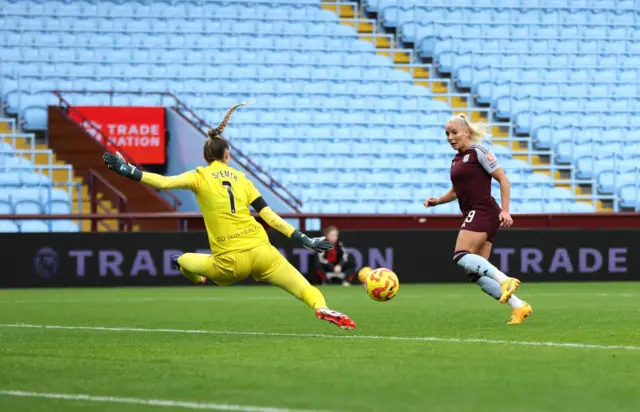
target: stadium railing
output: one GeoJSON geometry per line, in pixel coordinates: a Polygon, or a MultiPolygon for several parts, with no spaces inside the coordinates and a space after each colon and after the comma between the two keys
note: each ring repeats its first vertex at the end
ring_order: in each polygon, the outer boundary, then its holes
{"type": "MultiPolygon", "coordinates": [[[[116,216],[98,198],[98,193],[107,190],[113,194],[115,199],[115,207],[118,215],[126,213],[127,203],[127,197],[99,173],[93,169],[89,169],[87,173],[87,183],[90,195],[91,209],[91,214],[96,215],[99,209],[103,214],[108,215],[112,218],[116,216]]],[[[110,231],[112,229],[101,220],[91,219],[91,231],[98,231],[99,225],[110,231]]],[[[132,227],[131,222],[129,222],[118,219],[118,231],[131,231],[132,227]]]]}
{"type": "MultiPolygon", "coordinates": [[[[68,102],[63,98],[63,94],[83,93],[81,94],[92,93],[108,94],[112,96],[117,94],[146,95],[156,96],[160,98],[160,105],[167,106],[166,100],[172,101],[171,107],[179,113],[195,127],[205,136],[208,129],[214,128],[202,119],[177,97],[174,94],[166,92],[140,92],[118,91],[113,90],[105,91],[60,90],[52,92],[60,99],[61,106],[66,107],[70,107],[68,102]]],[[[271,177],[268,173],[255,163],[244,153],[229,143],[232,148],[232,159],[242,165],[256,179],[266,186],[272,189],[273,193],[295,210],[296,212],[303,203],[290,192],[280,183],[271,177]]],[[[180,202],[172,193],[171,196],[174,202],[180,202]]],[[[111,140],[103,135],[104,142],[111,140]]],[[[118,147],[114,143],[113,147],[118,147]]]]}
{"type": "MultiPolygon", "coordinates": [[[[355,214],[280,214],[283,218],[292,221],[301,230],[316,230],[333,224],[341,229],[414,229],[431,230],[446,229],[459,229],[462,215],[442,215],[396,214],[392,215],[382,214],[369,215],[355,214]]],[[[585,230],[608,228],[628,229],[640,227],[640,214],[632,212],[618,213],[581,213],[559,214],[513,214],[514,219],[519,229],[552,228],[579,229],[585,230]]],[[[128,224],[118,226],[126,229],[130,228],[129,222],[145,220],[167,220],[176,222],[176,231],[204,231],[204,223],[201,213],[125,213],[116,217],[128,224]]],[[[113,220],[114,216],[90,214],[80,214],[76,215],[0,215],[0,220],[113,220]]],[[[254,215],[256,219],[260,220],[259,215],[254,215]]]]}

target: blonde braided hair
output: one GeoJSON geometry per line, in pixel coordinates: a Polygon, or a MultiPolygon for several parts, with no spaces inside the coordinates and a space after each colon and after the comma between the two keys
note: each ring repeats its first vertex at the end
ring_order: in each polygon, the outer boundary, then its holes
{"type": "Polygon", "coordinates": [[[223,131],[227,125],[234,111],[241,106],[247,106],[247,101],[233,106],[229,109],[221,123],[214,129],[209,129],[207,133],[208,138],[205,142],[204,149],[204,158],[209,163],[216,161],[224,161],[226,152],[231,148],[222,135],[223,131]]]}
{"type": "Polygon", "coordinates": [[[225,116],[219,125],[214,129],[209,129],[208,134],[208,139],[213,139],[222,138],[222,132],[226,127],[234,111],[239,107],[248,105],[248,102],[242,102],[231,107],[227,112],[225,116]]]}

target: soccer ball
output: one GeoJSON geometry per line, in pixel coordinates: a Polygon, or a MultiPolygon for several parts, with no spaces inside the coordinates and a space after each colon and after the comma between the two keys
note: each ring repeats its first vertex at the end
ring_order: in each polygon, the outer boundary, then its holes
{"type": "Polygon", "coordinates": [[[372,269],[370,267],[366,266],[362,268],[361,268],[358,273],[358,281],[359,279],[360,283],[365,284],[366,281],[366,277],[372,272],[372,269]]]}
{"type": "Polygon", "coordinates": [[[374,270],[367,276],[366,276],[364,284],[368,294],[374,300],[382,302],[390,300],[397,294],[399,287],[399,280],[394,272],[385,268],[379,268],[374,270]]]}

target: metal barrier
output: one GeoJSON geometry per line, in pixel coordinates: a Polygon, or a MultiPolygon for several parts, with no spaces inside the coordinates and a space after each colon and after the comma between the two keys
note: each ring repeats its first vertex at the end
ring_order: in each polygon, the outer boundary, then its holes
{"type": "MultiPolygon", "coordinates": [[[[343,214],[284,214],[280,217],[295,222],[300,230],[306,230],[309,223],[320,223],[312,225],[316,228],[323,228],[334,225],[341,229],[358,230],[414,230],[459,229],[462,222],[462,215],[415,215],[407,214],[401,215],[377,214],[373,215],[343,214]]],[[[640,228],[640,213],[577,213],[573,214],[513,214],[516,229],[534,229],[547,228],[591,230],[596,229],[613,229],[640,228]]],[[[0,220],[112,220],[116,219],[124,224],[118,224],[119,229],[131,230],[133,222],[137,220],[175,220],[177,231],[205,230],[201,212],[192,213],[123,213],[116,215],[79,214],[63,215],[0,215],[0,220]]],[[[255,218],[261,222],[259,215],[253,214],[255,218]]],[[[509,229],[503,230],[508,233],[509,229]]]]}
{"type": "MultiPolygon", "coordinates": [[[[95,215],[98,214],[98,209],[102,210],[107,215],[111,217],[117,217],[105,205],[100,202],[97,196],[100,189],[97,187],[101,185],[102,190],[106,189],[113,193],[116,199],[115,206],[118,214],[126,213],[127,199],[125,195],[99,173],[93,169],[89,169],[87,173],[87,182],[90,196],[91,208],[91,214],[95,215]]],[[[91,219],[91,231],[98,231],[98,224],[100,224],[111,232],[111,229],[106,223],[101,220],[91,219]]],[[[118,231],[123,231],[126,225],[126,231],[131,231],[132,227],[130,222],[126,223],[121,220],[118,220],[118,231]]]]}

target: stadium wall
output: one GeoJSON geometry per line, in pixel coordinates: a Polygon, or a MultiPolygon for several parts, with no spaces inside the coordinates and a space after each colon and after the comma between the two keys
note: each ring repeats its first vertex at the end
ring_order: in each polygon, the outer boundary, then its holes
{"type": "MultiPolygon", "coordinates": [[[[203,147],[205,139],[202,133],[177,112],[171,109],[166,109],[166,115],[167,128],[170,137],[168,146],[167,169],[167,175],[176,175],[195,168],[196,166],[205,164],[203,158],[203,147]]],[[[273,210],[281,213],[294,212],[288,205],[272,193],[270,189],[253,178],[252,180],[264,198],[273,210]]],[[[176,196],[182,201],[181,211],[199,211],[194,195],[187,191],[175,191],[176,196]]],[[[251,174],[241,165],[236,162],[232,161],[231,166],[245,173],[251,178],[251,174]]]]}
{"type": "MultiPolygon", "coordinates": [[[[191,284],[171,266],[171,254],[186,252],[209,253],[207,235],[203,232],[156,233],[13,234],[0,236],[0,242],[13,245],[0,251],[0,257],[4,263],[3,270],[0,274],[0,287],[99,286],[162,286],[191,284]]],[[[637,241],[640,230],[601,230],[589,231],[548,229],[544,230],[509,230],[499,234],[491,258],[492,262],[504,271],[525,281],[640,281],[640,246],[637,241]]],[[[393,269],[404,283],[466,282],[466,277],[452,262],[453,249],[457,232],[452,230],[434,230],[430,231],[342,231],[341,238],[360,266],[385,267],[393,269]]],[[[272,242],[303,274],[311,273],[313,266],[313,253],[296,245],[278,233],[271,233],[272,242]]]]}

